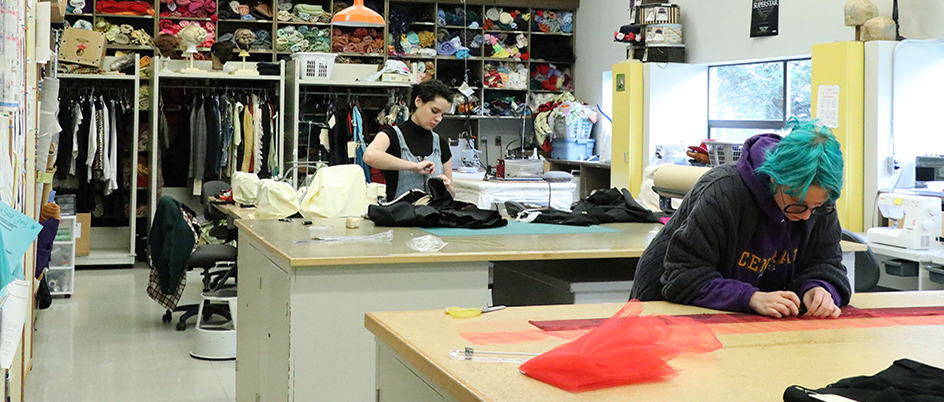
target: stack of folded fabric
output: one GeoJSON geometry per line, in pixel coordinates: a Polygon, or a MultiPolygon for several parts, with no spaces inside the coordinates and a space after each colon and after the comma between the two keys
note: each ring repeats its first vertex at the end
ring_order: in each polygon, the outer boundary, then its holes
{"type": "Polygon", "coordinates": [[[332,34],[332,52],[369,54],[382,53],[384,48],[384,39],[382,31],[373,28],[369,29],[365,28],[348,29],[334,28],[332,34]]]}
{"type": "Polygon", "coordinates": [[[519,63],[505,63],[487,62],[484,67],[483,80],[485,86],[491,88],[519,89],[523,90],[527,89],[528,68],[523,64],[519,63]]]}
{"type": "Polygon", "coordinates": [[[441,27],[435,34],[437,42],[437,54],[443,56],[455,56],[461,60],[470,56],[480,56],[482,45],[485,39],[481,34],[477,34],[472,31],[464,30],[449,30],[441,27]]]}
{"type": "Polygon", "coordinates": [[[304,25],[295,27],[290,25],[277,30],[277,36],[275,44],[276,50],[280,51],[303,52],[331,52],[330,28],[320,29],[304,25]]]}
{"type": "MultiPolygon", "coordinates": [[[[399,39],[399,51],[391,46],[392,55],[419,55],[428,57],[432,57],[437,54],[436,47],[436,34],[431,31],[413,31],[411,30],[401,35],[399,39]]],[[[391,36],[390,42],[393,43],[391,36]]]]}
{"type": "Polygon", "coordinates": [[[67,19],[64,23],[65,27],[68,28],[70,27],[80,29],[90,30],[91,31],[95,29],[92,23],[86,20],[78,19],[75,23],[70,25],[69,21],[67,19]]]}
{"type": "Polygon", "coordinates": [[[92,13],[92,6],[93,2],[90,0],[89,1],[83,0],[69,0],[66,6],[66,12],[72,14],[88,14],[92,13]]]}
{"type": "Polygon", "coordinates": [[[474,28],[478,28],[482,25],[481,17],[473,10],[466,11],[461,7],[457,7],[450,10],[439,8],[437,16],[437,25],[460,26],[474,28]]]}
{"type": "Polygon", "coordinates": [[[95,2],[97,12],[102,14],[125,15],[133,15],[137,16],[154,15],[154,10],[150,1],[126,1],[104,0],[96,0],[95,2]]]}
{"type": "Polygon", "coordinates": [[[161,6],[160,16],[192,18],[206,18],[216,14],[217,5],[215,0],[160,0],[161,6]]]}
{"type": "Polygon", "coordinates": [[[515,34],[513,33],[486,33],[484,37],[484,54],[486,57],[501,58],[512,58],[524,60],[528,60],[530,56],[527,37],[522,33],[515,34]]]}
{"type": "Polygon", "coordinates": [[[557,12],[550,10],[536,10],[532,23],[532,31],[538,31],[546,33],[572,33],[573,29],[573,13],[564,11],[557,12]]]}
{"type": "Polygon", "coordinates": [[[143,29],[134,29],[131,25],[125,24],[113,24],[101,18],[97,18],[94,27],[94,31],[104,33],[108,44],[143,46],[149,46],[153,44],[152,39],[143,29]]]}
{"type": "Polygon", "coordinates": [[[270,33],[267,29],[254,30],[255,38],[249,49],[266,50],[272,50],[272,43],[270,33]]]}
{"type": "Polygon", "coordinates": [[[485,92],[485,114],[489,116],[515,116],[519,107],[519,100],[512,95],[508,95],[497,92],[485,92]]]}
{"type": "Polygon", "coordinates": [[[539,90],[560,91],[562,90],[573,91],[573,83],[570,70],[569,68],[558,69],[554,64],[533,64],[531,73],[530,88],[533,90],[539,90]]]}
{"type": "Polygon", "coordinates": [[[485,11],[485,18],[483,22],[484,29],[489,30],[527,30],[531,18],[531,14],[518,10],[507,11],[498,7],[491,7],[485,11]]]}

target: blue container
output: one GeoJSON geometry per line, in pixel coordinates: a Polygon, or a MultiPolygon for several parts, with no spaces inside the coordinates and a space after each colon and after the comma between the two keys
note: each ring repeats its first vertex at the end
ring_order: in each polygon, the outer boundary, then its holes
{"type": "Polygon", "coordinates": [[[593,139],[577,139],[573,140],[555,139],[552,142],[552,148],[551,155],[553,159],[572,160],[584,160],[593,155],[593,151],[595,140],[593,139]]]}

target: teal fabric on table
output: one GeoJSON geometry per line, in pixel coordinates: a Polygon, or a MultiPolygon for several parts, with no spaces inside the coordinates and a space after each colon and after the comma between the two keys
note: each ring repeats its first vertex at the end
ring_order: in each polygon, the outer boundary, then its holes
{"type": "Polygon", "coordinates": [[[456,236],[512,235],[558,234],[580,234],[603,233],[622,233],[620,230],[597,225],[588,227],[535,223],[525,223],[512,220],[509,220],[507,226],[485,229],[443,228],[420,228],[430,233],[441,237],[456,236]]]}

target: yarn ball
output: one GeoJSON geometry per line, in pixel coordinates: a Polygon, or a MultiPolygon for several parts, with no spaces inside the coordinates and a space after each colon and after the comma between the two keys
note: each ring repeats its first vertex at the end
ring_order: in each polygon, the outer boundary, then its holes
{"type": "Polygon", "coordinates": [[[44,204],[41,209],[40,216],[40,221],[44,221],[47,219],[54,218],[61,221],[61,211],[59,206],[54,203],[50,202],[44,204]]]}
{"type": "Polygon", "coordinates": [[[166,33],[162,33],[157,36],[154,40],[154,44],[163,56],[167,57],[171,57],[180,44],[179,39],[175,35],[166,33]]]}
{"type": "Polygon", "coordinates": [[[886,17],[876,17],[865,22],[862,27],[862,41],[883,40],[892,41],[896,40],[896,25],[893,19],[886,17]]]}
{"type": "Polygon", "coordinates": [[[874,3],[869,0],[848,0],[844,6],[845,24],[847,26],[857,26],[862,25],[867,21],[878,16],[878,10],[874,3]]]}

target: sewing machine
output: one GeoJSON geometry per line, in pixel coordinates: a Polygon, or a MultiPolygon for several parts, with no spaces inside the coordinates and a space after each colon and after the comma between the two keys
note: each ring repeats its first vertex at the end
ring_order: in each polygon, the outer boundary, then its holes
{"type": "Polygon", "coordinates": [[[890,220],[890,225],[886,227],[877,227],[868,229],[867,236],[870,242],[910,249],[924,249],[942,247],[941,241],[942,231],[942,198],[895,193],[884,193],[879,196],[877,206],[882,216],[890,220]]]}
{"type": "Polygon", "coordinates": [[[459,163],[453,162],[453,169],[464,173],[473,173],[477,171],[480,164],[478,154],[482,152],[477,150],[473,147],[471,138],[463,136],[462,138],[450,140],[450,150],[453,156],[453,160],[459,163]]]}

